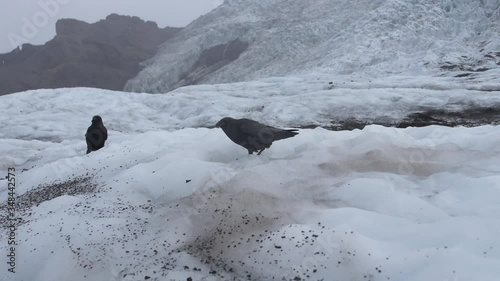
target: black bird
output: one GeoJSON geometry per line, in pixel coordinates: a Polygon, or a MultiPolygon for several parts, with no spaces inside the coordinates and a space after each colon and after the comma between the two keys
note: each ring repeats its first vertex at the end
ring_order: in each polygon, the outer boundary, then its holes
{"type": "Polygon", "coordinates": [[[258,151],[257,155],[261,154],[263,150],[270,147],[273,141],[275,141],[292,137],[298,134],[297,130],[295,129],[288,130],[280,129],[270,126],[262,124],[256,121],[248,119],[234,119],[229,117],[225,117],[215,124],[216,127],[220,127],[233,142],[247,149],[249,154],[258,151]]]}
{"type": "Polygon", "coordinates": [[[103,124],[102,118],[97,115],[93,117],[91,126],[87,130],[86,134],[85,134],[87,146],[87,154],[91,153],[90,152],[98,150],[103,147],[108,137],[107,129],[103,124]]]}

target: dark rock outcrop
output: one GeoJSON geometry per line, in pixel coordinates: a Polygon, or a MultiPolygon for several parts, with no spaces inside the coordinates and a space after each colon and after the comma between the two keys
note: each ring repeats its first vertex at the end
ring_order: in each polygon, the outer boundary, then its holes
{"type": "Polygon", "coordinates": [[[104,20],[91,24],[72,19],[61,19],[56,24],[56,36],[44,45],[36,46],[24,44],[21,49],[17,49],[7,54],[0,54],[0,95],[39,88],[84,87],[93,87],[114,90],[122,90],[127,80],[137,75],[140,70],[140,62],[147,60],[156,54],[158,46],[176,34],[181,28],[168,27],[160,29],[155,22],[144,21],[137,17],[123,16],[112,14],[104,20]]]}
{"type": "Polygon", "coordinates": [[[183,86],[197,84],[207,76],[235,60],[248,48],[249,44],[236,39],[224,44],[220,44],[203,51],[194,65],[172,88],[178,88],[183,86]]]}

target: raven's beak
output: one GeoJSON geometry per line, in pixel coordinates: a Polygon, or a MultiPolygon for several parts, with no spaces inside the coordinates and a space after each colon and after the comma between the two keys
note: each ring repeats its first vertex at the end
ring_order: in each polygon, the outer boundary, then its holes
{"type": "Polygon", "coordinates": [[[215,124],[215,127],[220,128],[222,125],[222,121],[223,120],[219,121],[215,124]]]}

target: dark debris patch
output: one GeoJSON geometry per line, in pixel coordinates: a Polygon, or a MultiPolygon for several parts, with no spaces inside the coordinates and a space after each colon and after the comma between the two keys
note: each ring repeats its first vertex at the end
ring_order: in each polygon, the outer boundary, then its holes
{"type": "MultiPolygon", "coordinates": [[[[451,110],[428,108],[422,108],[410,113],[402,120],[378,118],[371,120],[361,120],[354,118],[349,118],[342,120],[336,120],[332,121],[330,126],[320,126],[325,129],[335,131],[341,131],[358,129],[362,130],[365,126],[372,125],[379,125],[387,127],[405,128],[410,127],[422,127],[436,125],[451,127],[461,126],[468,127],[472,127],[486,125],[500,125],[500,105],[490,106],[491,107],[471,106],[459,111],[455,110],[451,110]]],[[[318,127],[316,124],[297,127],[301,129],[312,129],[318,127]]]]}
{"type": "MultiPolygon", "coordinates": [[[[447,61],[438,66],[440,70],[448,72],[453,71],[479,72],[483,72],[488,70],[496,64],[499,65],[498,56],[498,52],[489,52],[484,54],[482,59],[478,59],[465,56],[461,56],[458,62],[451,62],[447,61]]],[[[480,52],[483,53],[483,49],[480,50],[480,52]]]]}
{"type": "Polygon", "coordinates": [[[60,183],[42,184],[18,197],[17,200],[18,210],[24,210],[30,208],[33,206],[37,206],[42,203],[64,195],[68,195],[73,196],[94,193],[97,189],[97,184],[92,181],[92,177],[77,177],[60,183]]]}
{"type": "Polygon", "coordinates": [[[415,127],[420,127],[432,125],[439,125],[452,127],[459,126],[471,127],[490,124],[491,125],[496,125],[500,124],[500,107],[472,107],[459,111],[454,111],[435,109],[427,109],[420,112],[408,115],[407,118],[396,126],[400,128],[405,128],[410,126],[415,127]]]}
{"type": "MultiPolygon", "coordinates": [[[[74,196],[95,193],[97,190],[98,185],[91,176],[83,176],[67,180],[63,182],[57,182],[46,184],[42,184],[16,198],[16,212],[21,221],[17,222],[21,225],[24,221],[22,216],[34,206],[38,206],[42,203],[64,195],[74,196]]],[[[4,225],[7,221],[7,202],[0,204],[0,223],[4,225]]]]}

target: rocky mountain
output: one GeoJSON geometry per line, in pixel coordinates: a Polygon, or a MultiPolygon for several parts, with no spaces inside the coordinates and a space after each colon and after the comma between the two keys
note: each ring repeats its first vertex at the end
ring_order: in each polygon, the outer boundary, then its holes
{"type": "Polygon", "coordinates": [[[159,28],[155,22],[145,21],[137,17],[123,16],[115,14],[111,14],[104,20],[91,24],[72,19],[61,19],[56,24],[56,36],[44,45],[38,46],[27,44],[9,53],[0,55],[0,95],[32,89],[45,88],[78,87],[92,87],[115,90],[121,90],[127,81],[137,75],[140,69],[140,62],[148,59],[156,54],[158,46],[179,32],[180,28],[159,28]]]}
{"type": "Polygon", "coordinates": [[[322,69],[333,75],[352,74],[375,77],[401,73],[461,76],[472,76],[476,73],[500,66],[500,1],[482,0],[474,1],[462,0],[424,1],[406,0],[318,0],[311,1],[287,0],[257,0],[253,1],[235,0],[226,0],[221,6],[193,22],[163,46],[157,55],[146,62],[146,68],[135,78],[127,82],[125,90],[162,93],[184,85],[192,84],[249,81],[266,77],[309,73],[313,70],[322,69]]]}

